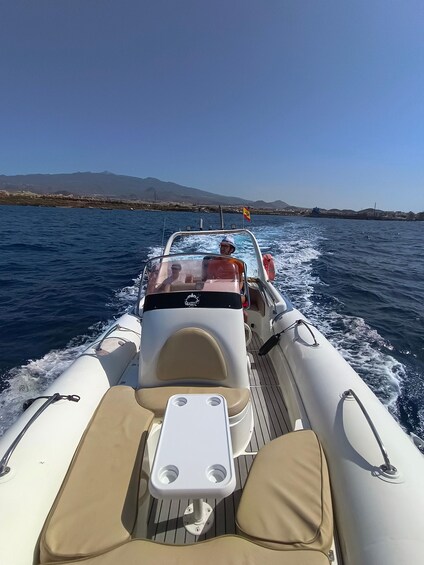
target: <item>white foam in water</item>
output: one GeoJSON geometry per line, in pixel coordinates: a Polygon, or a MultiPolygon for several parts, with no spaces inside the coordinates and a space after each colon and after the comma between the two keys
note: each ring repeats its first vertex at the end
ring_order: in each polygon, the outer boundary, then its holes
{"type": "Polygon", "coordinates": [[[141,282],[142,272],[133,280],[133,285],[127,286],[119,290],[115,294],[114,299],[112,304],[108,304],[108,306],[112,306],[118,309],[119,313],[123,313],[132,309],[136,303],[138,295],[140,282],[141,282]]]}
{"type": "MultiPolygon", "coordinates": [[[[133,284],[122,288],[116,291],[112,302],[106,305],[116,308],[117,312],[116,317],[124,313],[132,310],[137,301],[142,275],[144,273],[140,272],[138,276],[133,279],[133,284]]],[[[164,248],[157,246],[150,248],[147,257],[150,259],[161,255],[164,248]]]]}
{"type": "Polygon", "coordinates": [[[29,399],[41,395],[46,388],[63,372],[82,351],[87,346],[80,346],[59,350],[53,350],[46,354],[43,358],[36,360],[31,360],[25,365],[12,369],[8,374],[8,381],[9,387],[1,393],[0,400],[0,437],[22,412],[23,403],[29,399]]]}
{"type": "Polygon", "coordinates": [[[396,401],[400,393],[400,383],[406,376],[405,367],[390,355],[385,353],[381,349],[391,350],[391,346],[361,318],[337,314],[336,312],[331,312],[328,321],[324,324],[326,329],[320,328],[343,356],[373,390],[384,404],[388,406],[392,411],[396,411],[396,401]],[[343,325],[343,330],[334,330],[334,326],[339,327],[343,325]]]}
{"type": "MultiPolygon", "coordinates": [[[[331,305],[322,301],[318,304],[315,296],[317,284],[324,284],[313,272],[313,261],[320,257],[320,243],[324,238],[318,225],[295,223],[285,225],[284,237],[274,238],[272,245],[272,251],[275,257],[277,266],[281,265],[281,270],[277,267],[276,287],[281,291],[287,293],[294,305],[320,330],[392,412],[396,412],[396,401],[400,392],[400,383],[406,374],[405,367],[390,355],[381,350],[394,349],[384,339],[361,318],[341,314],[333,309],[333,305],[339,302],[333,297],[331,305]]],[[[268,235],[265,231],[264,238],[268,235]]]]}
{"type": "Polygon", "coordinates": [[[6,376],[8,387],[0,395],[0,437],[9,428],[22,412],[24,402],[29,399],[40,396],[56,379],[95,339],[95,334],[101,335],[114,321],[106,324],[97,324],[90,328],[93,334],[72,339],[66,348],[49,352],[40,359],[30,360],[24,365],[11,369],[6,376]]]}

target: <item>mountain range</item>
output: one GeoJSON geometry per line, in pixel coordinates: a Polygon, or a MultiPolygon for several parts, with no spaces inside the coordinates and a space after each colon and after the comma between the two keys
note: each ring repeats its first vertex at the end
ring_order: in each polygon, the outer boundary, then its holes
{"type": "Polygon", "coordinates": [[[128,200],[137,200],[149,202],[172,202],[209,205],[226,205],[232,206],[243,205],[256,208],[284,209],[291,206],[280,200],[272,202],[254,201],[237,197],[221,195],[195,188],[183,186],[172,182],[167,182],[151,177],[143,178],[114,174],[106,171],[101,173],[79,172],[67,174],[39,174],[17,175],[10,176],[0,175],[0,189],[9,192],[17,192],[26,191],[41,194],[57,194],[83,196],[106,197],[128,200]]]}

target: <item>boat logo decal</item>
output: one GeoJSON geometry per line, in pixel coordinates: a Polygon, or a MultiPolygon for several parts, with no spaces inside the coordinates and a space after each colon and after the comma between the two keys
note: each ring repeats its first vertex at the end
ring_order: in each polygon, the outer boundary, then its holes
{"type": "Polygon", "coordinates": [[[192,293],[190,294],[189,294],[185,300],[184,304],[188,307],[195,307],[199,305],[200,299],[199,295],[196,295],[192,293]]]}

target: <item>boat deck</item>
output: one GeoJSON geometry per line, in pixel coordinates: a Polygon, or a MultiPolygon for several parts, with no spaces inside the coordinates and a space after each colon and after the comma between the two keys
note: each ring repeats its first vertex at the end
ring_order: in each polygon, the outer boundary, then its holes
{"type": "Polygon", "coordinates": [[[251,391],[255,426],[251,441],[244,454],[235,459],[236,488],[233,494],[220,501],[213,499],[205,499],[215,510],[214,514],[215,520],[210,530],[202,536],[195,536],[186,531],[183,525],[182,518],[184,511],[191,501],[187,499],[171,500],[173,501],[152,499],[148,519],[147,538],[169,544],[185,544],[222,535],[235,533],[235,516],[243,487],[255,455],[260,448],[271,440],[289,431],[289,419],[288,414],[273,366],[267,356],[259,357],[258,352],[261,343],[258,334],[254,334],[248,350],[251,358],[252,375],[251,380],[251,391]]]}

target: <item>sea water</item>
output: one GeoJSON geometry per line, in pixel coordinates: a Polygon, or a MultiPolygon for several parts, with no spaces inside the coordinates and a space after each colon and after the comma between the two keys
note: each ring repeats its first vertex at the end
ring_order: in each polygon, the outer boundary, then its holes
{"type": "MultiPolygon", "coordinates": [[[[134,306],[144,262],[162,251],[166,239],[175,230],[198,226],[201,217],[205,229],[220,227],[218,214],[197,213],[0,206],[0,436],[21,413],[23,401],[39,394],[59,376],[93,338],[103,331],[121,314],[134,306]]],[[[327,337],[372,389],[407,431],[424,435],[424,222],[367,221],[275,216],[253,216],[252,222],[244,224],[256,235],[263,251],[274,255],[277,273],[275,284],[327,337]]],[[[250,264],[251,258],[240,237],[236,235],[237,253],[250,264]]],[[[226,226],[242,227],[241,215],[230,214],[225,217],[226,226]]],[[[215,236],[203,251],[218,252],[218,240],[215,236]]],[[[192,250],[197,250],[195,238],[191,243],[192,250]]]]}

